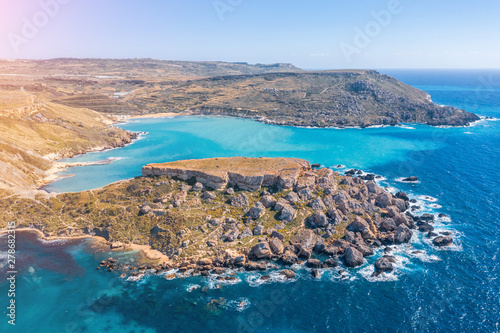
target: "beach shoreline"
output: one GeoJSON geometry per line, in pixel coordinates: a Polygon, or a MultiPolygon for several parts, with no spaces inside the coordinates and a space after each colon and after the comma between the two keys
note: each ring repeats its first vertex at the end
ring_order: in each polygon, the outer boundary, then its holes
{"type": "MultiPolygon", "coordinates": [[[[102,237],[93,235],[85,234],[69,236],[52,236],[46,235],[40,229],[23,227],[14,229],[17,232],[29,232],[36,233],[40,240],[46,241],[69,240],[74,240],[91,239],[94,246],[109,248],[110,251],[123,252],[127,252],[138,251],[141,256],[148,260],[156,261],[160,264],[168,263],[172,261],[169,257],[157,250],[153,249],[148,245],[142,245],[129,243],[117,248],[111,248],[111,242],[102,237]]],[[[0,231],[0,237],[7,235],[10,229],[2,228],[0,231]]]]}

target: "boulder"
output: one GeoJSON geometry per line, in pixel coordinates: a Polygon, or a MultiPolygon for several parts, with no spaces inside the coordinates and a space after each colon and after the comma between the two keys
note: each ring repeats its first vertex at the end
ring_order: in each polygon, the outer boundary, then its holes
{"type": "Polygon", "coordinates": [[[397,226],[395,222],[392,218],[388,218],[384,220],[381,225],[381,229],[382,229],[385,231],[391,232],[397,229],[397,226]]]}
{"type": "Polygon", "coordinates": [[[273,209],[276,211],[281,211],[285,205],[289,205],[289,202],[283,198],[279,198],[275,204],[273,209]]]}
{"type": "Polygon", "coordinates": [[[409,201],[410,200],[408,195],[406,194],[408,193],[403,192],[399,191],[401,192],[396,193],[395,197],[401,199],[405,201],[409,201]]]}
{"type": "Polygon", "coordinates": [[[322,264],[320,260],[316,259],[308,259],[306,265],[310,268],[321,268],[322,266],[322,264]]]}
{"type": "Polygon", "coordinates": [[[253,236],[253,232],[248,228],[246,228],[239,234],[238,239],[241,239],[253,236]]]}
{"type": "Polygon", "coordinates": [[[250,218],[256,220],[263,216],[265,213],[266,209],[264,205],[259,201],[260,202],[256,202],[251,208],[248,213],[247,213],[250,218]]]}
{"type": "Polygon", "coordinates": [[[299,202],[300,200],[299,196],[295,192],[291,192],[284,196],[284,199],[293,204],[299,202]]]}
{"type": "Polygon", "coordinates": [[[213,218],[211,219],[210,219],[208,223],[213,226],[217,226],[221,224],[222,222],[223,221],[219,218],[213,218]]]}
{"type": "Polygon", "coordinates": [[[448,246],[452,244],[453,243],[453,239],[449,236],[440,236],[433,239],[433,243],[434,245],[439,247],[448,246]]]}
{"type": "Polygon", "coordinates": [[[367,245],[363,242],[356,245],[355,247],[358,251],[362,253],[363,257],[365,257],[372,256],[374,253],[373,249],[367,245]]]}
{"type": "Polygon", "coordinates": [[[258,225],[257,226],[256,225],[252,231],[254,236],[255,235],[256,236],[263,235],[264,231],[264,227],[262,225],[258,225]]]}
{"type": "Polygon", "coordinates": [[[200,182],[196,182],[191,189],[193,191],[199,192],[203,190],[204,187],[202,183],[200,182]]]}
{"type": "Polygon", "coordinates": [[[288,279],[294,279],[296,276],[295,272],[294,272],[290,270],[287,269],[280,271],[279,275],[281,275],[288,279]]]}
{"type": "Polygon", "coordinates": [[[268,243],[266,242],[261,242],[253,247],[250,252],[252,256],[258,259],[261,259],[270,258],[272,254],[271,249],[268,243]]]}
{"type": "Polygon", "coordinates": [[[270,235],[270,237],[279,239],[279,240],[283,241],[284,239],[284,235],[279,232],[275,230],[273,230],[270,235]]]}
{"type": "Polygon", "coordinates": [[[206,243],[208,247],[212,247],[217,246],[218,242],[217,244],[217,241],[213,240],[208,240],[206,243]]]}
{"type": "Polygon", "coordinates": [[[321,278],[321,272],[317,269],[313,269],[311,273],[311,274],[313,277],[313,278],[317,279],[321,278]]]}
{"type": "Polygon", "coordinates": [[[402,181],[407,182],[414,182],[418,181],[418,177],[414,176],[410,176],[410,177],[403,178],[402,181]]]}
{"type": "Polygon", "coordinates": [[[285,251],[281,258],[284,264],[288,265],[292,265],[297,263],[299,259],[298,258],[296,254],[293,252],[288,250],[286,251],[285,251]]]}
{"type": "Polygon", "coordinates": [[[306,259],[306,260],[310,258],[311,257],[311,253],[312,251],[310,249],[302,247],[300,247],[297,256],[302,259],[306,259]]]}
{"type": "Polygon", "coordinates": [[[392,205],[392,195],[389,193],[385,192],[381,192],[376,198],[376,204],[381,207],[384,208],[389,206],[392,205]]]}
{"type": "Polygon", "coordinates": [[[329,221],[326,215],[322,212],[315,212],[317,213],[313,213],[310,217],[309,215],[308,219],[307,219],[310,224],[315,227],[326,227],[329,223],[329,221]]]}
{"type": "Polygon", "coordinates": [[[375,182],[376,181],[368,181],[366,184],[369,193],[371,193],[376,194],[380,192],[380,189],[375,182]]]}
{"type": "Polygon", "coordinates": [[[150,206],[146,205],[145,206],[143,205],[140,209],[139,214],[140,216],[145,215],[152,211],[152,208],[150,206]]]}
{"type": "Polygon", "coordinates": [[[292,222],[296,215],[296,210],[288,204],[285,204],[282,209],[280,215],[279,220],[283,221],[286,223],[292,222]]]}
{"type": "Polygon", "coordinates": [[[260,200],[260,201],[264,206],[266,208],[273,208],[277,201],[273,196],[269,195],[264,195],[260,200]]]}
{"type": "Polygon", "coordinates": [[[330,223],[335,226],[336,225],[340,224],[342,220],[342,213],[336,209],[334,208],[332,208],[328,210],[327,215],[330,219],[330,223]]]}
{"type": "Polygon", "coordinates": [[[394,240],[396,244],[400,244],[409,242],[412,236],[412,232],[406,225],[402,224],[396,229],[394,236],[394,240]]]}
{"type": "Polygon", "coordinates": [[[236,228],[231,228],[222,236],[222,240],[226,242],[232,242],[238,239],[239,234],[240,234],[238,229],[236,228]]]}
{"type": "Polygon", "coordinates": [[[410,205],[409,202],[402,199],[396,198],[395,200],[394,198],[394,203],[396,207],[397,207],[400,212],[404,212],[408,209],[410,205]]]}
{"type": "Polygon", "coordinates": [[[364,239],[373,238],[374,238],[374,236],[370,229],[370,226],[367,221],[359,217],[356,217],[353,222],[352,222],[348,225],[346,229],[353,232],[357,233],[358,232],[361,234],[364,239]]]}
{"type": "Polygon", "coordinates": [[[419,218],[424,221],[434,221],[435,218],[433,214],[426,213],[422,215],[419,218]]]}
{"type": "Polygon", "coordinates": [[[325,259],[324,266],[327,267],[333,268],[338,266],[338,264],[336,260],[332,258],[330,258],[326,260],[325,259]]]}
{"type": "Polygon", "coordinates": [[[249,204],[248,199],[246,195],[242,193],[239,194],[234,196],[233,195],[230,199],[230,204],[234,207],[243,208],[248,206],[249,204]]]}
{"type": "Polygon", "coordinates": [[[301,229],[303,230],[299,230],[296,234],[292,236],[290,240],[290,244],[294,246],[298,249],[302,248],[311,251],[317,243],[318,237],[312,230],[308,229],[301,229]]]}
{"type": "Polygon", "coordinates": [[[322,211],[326,210],[326,207],[323,201],[320,197],[317,197],[317,198],[309,202],[309,206],[315,211],[322,211]]]}
{"type": "Polygon", "coordinates": [[[403,224],[409,227],[413,223],[410,223],[410,217],[405,214],[396,214],[393,218],[396,224],[396,226],[403,224]]]}
{"type": "Polygon", "coordinates": [[[110,247],[111,249],[115,249],[124,247],[124,244],[121,242],[115,242],[111,243],[110,247]]]}
{"type": "Polygon", "coordinates": [[[383,256],[376,261],[374,267],[375,265],[375,275],[378,275],[384,272],[389,272],[393,271],[393,264],[389,258],[387,257],[389,256],[383,256]]]}
{"type": "Polygon", "coordinates": [[[284,248],[283,244],[281,240],[277,238],[273,238],[269,241],[269,245],[271,249],[274,254],[279,255],[283,253],[284,252],[284,248]]]}
{"type": "Polygon", "coordinates": [[[400,212],[396,205],[392,205],[387,207],[386,206],[387,214],[392,218],[398,214],[400,212]]]}
{"type": "Polygon", "coordinates": [[[361,266],[363,263],[363,256],[361,252],[360,252],[356,249],[352,247],[348,247],[345,251],[345,252],[342,258],[343,258],[344,264],[348,267],[354,267],[361,266]]]}
{"type": "Polygon", "coordinates": [[[306,201],[313,199],[314,196],[310,188],[304,188],[299,191],[298,192],[298,196],[299,196],[301,200],[306,201]]]}
{"type": "Polygon", "coordinates": [[[434,231],[434,227],[428,223],[426,222],[421,222],[423,223],[419,224],[418,228],[420,232],[429,232],[434,231]]]}
{"type": "Polygon", "coordinates": [[[208,201],[215,200],[216,198],[216,196],[214,192],[207,191],[206,193],[205,191],[201,197],[203,199],[208,201]]]}

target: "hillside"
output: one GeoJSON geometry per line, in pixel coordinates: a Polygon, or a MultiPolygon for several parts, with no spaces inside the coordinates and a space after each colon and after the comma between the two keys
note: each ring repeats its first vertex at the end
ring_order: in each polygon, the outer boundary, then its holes
{"type": "Polygon", "coordinates": [[[272,124],[325,127],[332,126],[346,127],[350,126],[393,125],[402,122],[413,122],[435,125],[463,126],[480,118],[472,114],[452,107],[433,104],[427,93],[407,85],[389,76],[367,70],[345,70],[308,72],[289,64],[252,65],[244,63],[169,61],[150,59],[52,59],[48,60],[32,60],[0,61],[0,89],[7,91],[25,90],[49,101],[76,108],[87,108],[104,113],[126,115],[139,115],[169,112],[188,114],[225,115],[255,118],[272,124]]]}
{"type": "Polygon", "coordinates": [[[69,157],[89,151],[120,146],[131,141],[135,135],[112,126],[113,119],[88,109],[76,109],[44,101],[33,95],[28,93],[0,91],[0,187],[18,190],[34,189],[44,184],[46,177],[50,176],[49,170],[56,166],[55,160],[60,158],[69,157]]]}
{"type": "MultiPolygon", "coordinates": [[[[330,126],[349,126],[394,125],[402,122],[460,126],[479,119],[476,115],[451,107],[434,105],[427,93],[407,85],[389,76],[373,71],[342,72],[334,71],[325,72],[293,73],[281,73],[217,77],[178,83],[167,83],[154,93],[159,104],[165,106],[168,111],[181,111],[193,114],[224,115],[264,118],[259,120],[274,124],[323,127],[330,126]]],[[[138,98],[132,102],[140,108],[147,108],[151,100],[138,98]]]]}

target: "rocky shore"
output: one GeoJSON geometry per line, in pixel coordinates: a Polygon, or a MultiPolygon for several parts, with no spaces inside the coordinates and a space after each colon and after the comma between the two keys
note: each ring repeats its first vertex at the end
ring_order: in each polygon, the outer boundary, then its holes
{"type": "MultiPolygon", "coordinates": [[[[428,214],[417,216],[412,215],[412,204],[407,194],[402,192],[393,195],[377,185],[371,176],[361,175],[354,170],[343,176],[327,168],[311,169],[307,161],[295,159],[253,159],[232,158],[189,161],[144,167],[145,174],[156,182],[159,176],[168,176],[168,182],[177,182],[182,189],[174,205],[183,206],[189,192],[204,201],[214,202],[217,193],[224,195],[226,205],[240,208],[240,216],[203,217],[204,223],[196,228],[203,230],[201,238],[185,231],[179,232],[177,246],[170,247],[166,252],[172,260],[158,265],[151,264],[138,267],[123,266],[113,260],[103,261],[98,269],[118,270],[134,279],[146,274],[165,274],[165,278],[171,278],[198,275],[205,276],[216,275],[220,280],[235,279],[234,270],[261,271],[280,269],[284,278],[295,278],[294,265],[304,265],[313,269],[312,274],[317,277],[321,268],[358,267],[379,248],[383,248],[385,254],[375,262],[373,276],[392,271],[397,258],[390,254],[394,245],[408,243],[415,232],[425,233],[432,241],[435,246],[450,246],[453,241],[449,235],[439,235],[433,231],[434,215],[428,214]],[[275,177],[275,181],[264,182],[268,173],[265,163],[275,162],[279,165],[294,166],[291,178],[275,177]],[[247,165],[251,163],[263,164],[261,169],[252,168],[250,173],[242,172],[246,167],[233,168],[238,176],[229,181],[220,175],[228,175],[223,166],[229,163],[247,165]],[[204,250],[184,255],[191,246],[204,250]],[[266,216],[273,216],[271,223],[264,222],[266,216]],[[171,179],[176,175],[185,180],[171,179]],[[184,183],[187,179],[191,180],[191,185],[184,183]],[[189,169],[196,164],[199,169],[189,169]],[[251,196],[257,195],[254,201],[251,196]]],[[[160,215],[152,206],[142,205],[139,214],[154,216],[160,215]]],[[[157,225],[149,232],[158,235],[166,230],[157,225]]],[[[125,244],[110,243],[111,247],[119,249],[125,244]]],[[[273,174],[278,176],[283,170],[278,167],[273,174]]]]}

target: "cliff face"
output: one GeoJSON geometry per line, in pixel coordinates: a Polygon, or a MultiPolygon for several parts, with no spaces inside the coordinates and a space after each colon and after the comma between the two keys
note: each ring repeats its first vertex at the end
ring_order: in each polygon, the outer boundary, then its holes
{"type": "Polygon", "coordinates": [[[188,180],[192,178],[210,188],[215,189],[220,189],[225,188],[229,184],[236,186],[242,190],[253,191],[260,189],[262,187],[268,187],[279,186],[285,189],[291,188],[302,174],[306,171],[311,169],[308,161],[299,159],[287,158],[252,158],[236,157],[234,158],[219,158],[196,160],[181,161],[158,164],[151,164],[144,166],[142,172],[144,176],[162,176],[175,177],[184,180],[188,180]]]}

